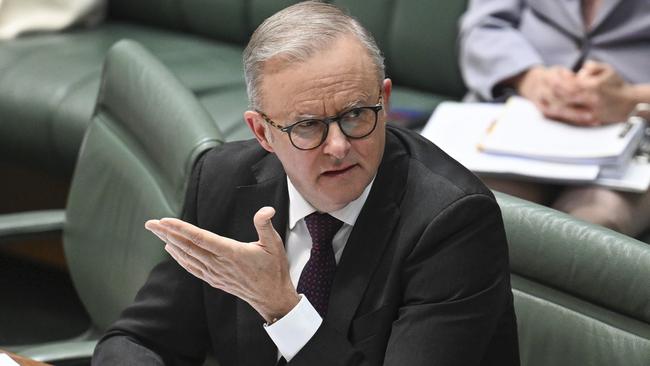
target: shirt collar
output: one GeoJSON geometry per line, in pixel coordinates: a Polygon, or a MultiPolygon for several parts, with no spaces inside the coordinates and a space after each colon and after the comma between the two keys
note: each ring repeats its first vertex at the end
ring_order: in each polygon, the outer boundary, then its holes
{"type": "MultiPolygon", "coordinates": [[[[293,230],[298,221],[311,214],[312,213],[317,211],[299,192],[292,183],[288,176],[287,177],[289,200],[289,229],[293,230]]],[[[330,215],[351,226],[354,225],[367,198],[374,182],[374,178],[366,187],[359,197],[342,208],[338,210],[329,213],[330,215]]]]}

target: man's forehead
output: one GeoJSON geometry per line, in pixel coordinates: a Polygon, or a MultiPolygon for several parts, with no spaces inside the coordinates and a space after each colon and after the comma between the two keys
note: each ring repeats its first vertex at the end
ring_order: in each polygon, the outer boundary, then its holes
{"type": "Polygon", "coordinates": [[[279,107],[285,110],[289,105],[282,106],[277,104],[286,104],[295,105],[301,109],[300,113],[314,113],[310,111],[319,103],[327,103],[329,108],[335,107],[341,107],[358,102],[364,102],[376,94],[381,81],[377,79],[376,67],[363,45],[356,39],[344,37],[327,48],[312,55],[305,61],[293,61],[279,55],[268,60],[263,65],[261,76],[261,93],[263,108],[270,113],[272,108],[279,107]]]}
{"type": "Polygon", "coordinates": [[[365,77],[358,75],[338,74],[326,79],[301,79],[289,75],[285,81],[282,77],[270,79],[274,83],[267,83],[268,87],[262,90],[262,98],[264,111],[286,118],[292,118],[302,116],[323,116],[336,114],[342,110],[362,105],[374,104],[379,96],[380,84],[375,77],[365,77]]]}
{"type": "Polygon", "coordinates": [[[287,119],[302,119],[312,117],[322,117],[334,115],[351,108],[358,106],[362,106],[376,103],[379,89],[374,82],[369,83],[365,83],[358,81],[343,81],[338,83],[334,82],[328,85],[320,85],[317,83],[311,87],[307,87],[295,93],[285,94],[281,96],[277,95],[267,98],[267,105],[269,113],[275,113],[276,116],[287,119]]]}

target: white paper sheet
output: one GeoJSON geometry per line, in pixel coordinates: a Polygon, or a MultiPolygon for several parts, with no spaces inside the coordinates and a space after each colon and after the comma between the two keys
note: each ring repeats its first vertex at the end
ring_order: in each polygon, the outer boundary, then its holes
{"type": "Polygon", "coordinates": [[[545,118],[532,102],[520,97],[511,97],[506,104],[503,112],[480,142],[481,148],[488,153],[511,155],[565,163],[576,163],[617,164],[629,162],[637,146],[643,131],[643,126],[640,122],[628,124],[622,122],[603,126],[587,127],[576,126],[545,118]]]}
{"type": "Polygon", "coordinates": [[[4,353],[0,353],[0,366],[19,366],[19,364],[12,360],[8,355],[4,353]]]}
{"type": "Polygon", "coordinates": [[[477,144],[485,135],[491,123],[497,119],[503,112],[504,108],[502,104],[472,103],[460,103],[446,102],[439,105],[423,130],[421,134],[433,142],[455,159],[472,171],[482,173],[492,173],[518,175],[546,180],[558,180],[576,182],[590,182],[597,178],[600,169],[598,165],[592,164],[583,164],[579,165],[540,161],[522,158],[494,155],[483,153],[477,148],[477,144]]]}
{"type": "Polygon", "coordinates": [[[618,190],[638,193],[647,191],[650,186],[650,165],[648,162],[644,161],[633,160],[624,172],[622,176],[618,177],[599,177],[593,182],[595,185],[607,187],[618,190]]]}
{"type": "Polygon", "coordinates": [[[482,153],[476,146],[485,135],[491,123],[503,113],[504,106],[500,104],[478,103],[462,103],[446,102],[439,105],[423,130],[421,134],[433,142],[455,159],[474,172],[502,175],[524,177],[535,180],[555,182],[569,184],[592,184],[629,192],[644,192],[650,187],[650,163],[642,160],[634,160],[621,172],[620,176],[603,176],[599,165],[593,164],[566,164],[482,153]]]}

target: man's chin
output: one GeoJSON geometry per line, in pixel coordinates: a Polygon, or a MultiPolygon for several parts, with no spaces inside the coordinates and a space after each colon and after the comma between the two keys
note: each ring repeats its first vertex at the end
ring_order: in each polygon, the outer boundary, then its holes
{"type": "Polygon", "coordinates": [[[327,207],[326,212],[331,212],[339,210],[343,208],[361,196],[363,189],[353,192],[349,191],[344,193],[340,191],[342,187],[339,187],[339,190],[328,195],[327,196],[328,202],[323,205],[327,207]]]}

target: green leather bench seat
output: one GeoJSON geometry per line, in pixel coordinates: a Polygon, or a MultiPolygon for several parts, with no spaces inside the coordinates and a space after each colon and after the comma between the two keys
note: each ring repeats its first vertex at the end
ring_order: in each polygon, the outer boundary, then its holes
{"type": "Polygon", "coordinates": [[[636,366],[650,366],[650,245],[601,227],[585,223],[562,213],[499,193],[497,197],[502,210],[509,243],[513,291],[517,316],[522,365],[531,366],[617,365],[636,366]]]}
{"type": "MultiPolygon", "coordinates": [[[[241,65],[241,52],[250,34],[261,21],[276,11],[296,1],[292,0],[212,0],[108,0],[109,15],[104,23],[93,29],[74,30],[56,34],[34,35],[0,43],[0,159],[26,164],[33,164],[67,176],[71,174],[79,147],[97,96],[102,62],[109,47],[120,39],[128,38],[139,42],[161,60],[202,103],[227,141],[252,137],[242,119],[247,103],[241,65]]],[[[460,98],[465,91],[456,65],[455,41],[457,20],[465,7],[465,1],[451,2],[442,1],[390,0],[372,1],[347,0],[334,2],[346,8],[371,30],[385,53],[388,73],[395,85],[392,103],[395,110],[414,110],[428,115],[441,100],[460,98]]]]}
{"type": "MultiPolygon", "coordinates": [[[[228,94],[242,88],[241,47],[188,35],[121,23],[111,23],[94,30],[72,32],[63,34],[24,38],[0,46],[1,53],[18,53],[18,60],[0,65],[0,108],[2,119],[0,125],[1,147],[20,159],[35,160],[48,166],[65,169],[65,174],[69,174],[74,164],[79,146],[93,110],[98,91],[102,64],[107,49],[120,39],[127,38],[134,39],[147,47],[171,69],[181,81],[201,99],[217,100],[220,93],[228,94]]],[[[221,115],[215,108],[213,118],[230,139],[249,137],[241,118],[241,113],[246,107],[245,97],[235,104],[230,101],[228,108],[241,111],[236,119],[228,119],[229,114],[221,115]]]]}

